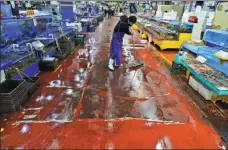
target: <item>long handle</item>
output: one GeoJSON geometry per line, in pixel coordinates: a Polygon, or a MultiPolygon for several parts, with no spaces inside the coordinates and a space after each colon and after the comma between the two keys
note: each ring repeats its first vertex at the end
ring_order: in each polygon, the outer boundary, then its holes
{"type": "Polygon", "coordinates": [[[32,79],[24,73],[22,71],[21,74],[28,78],[30,81],[34,82],[34,80],[32,79]]]}
{"type": "Polygon", "coordinates": [[[23,77],[19,69],[14,67],[13,67],[20,76],[23,81],[23,77]]]}
{"type": "Polygon", "coordinates": [[[23,78],[23,76],[21,75],[23,75],[29,79],[29,80],[33,82],[35,80],[32,79],[24,73],[19,70],[18,68],[14,67],[13,67],[18,73],[20,76],[22,80],[23,78]]]}
{"type": "Polygon", "coordinates": [[[136,69],[134,74],[129,85],[130,85],[130,88],[132,88],[132,83],[135,76],[138,70],[139,69],[136,69]]]}
{"type": "Polygon", "coordinates": [[[132,35],[133,48],[133,52],[136,57],[135,43],[134,39],[134,35],[132,35]]]}
{"type": "Polygon", "coordinates": [[[134,50],[135,48],[134,39],[134,35],[132,35],[133,48],[134,50]]]}

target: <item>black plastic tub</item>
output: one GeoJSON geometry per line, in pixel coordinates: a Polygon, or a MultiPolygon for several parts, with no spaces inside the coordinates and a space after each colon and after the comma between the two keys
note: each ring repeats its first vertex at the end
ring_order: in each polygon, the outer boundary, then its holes
{"type": "Polygon", "coordinates": [[[101,17],[98,17],[97,21],[98,19],[98,22],[102,22],[103,21],[103,17],[99,16],[101,17]]]}
{"type": "Polygon", "coordinates": [[[24,86],[23,85],[25,82],[25,80],[5,80],[4,82],[0,83],[0,96],[4,95],[8,95],[6,96],[10,95],[16,91],[17,91],[20,86],[24,86]]]}
{"type": "Polygon", "coordinates": [[[58,64],[58,60],[56,59],[52,60],[54,61],[50,61],[40,60],[39,65],[39,70],[42,71],[53,71],[57,68],[58,64]]]}
{"type": "Polygon", "coordinates": [[[70,47],[70,42],[66,42],[68,43],[59,43],[60,48],[62,49],[66,49],[70,47]]]}
{"type": "Polygon", "coordinates": [[[32,94],[40,85],[40,77],[29,77],[34,81],[31,81],[28,77],[24,77],[24,79],[25,79],[27,83],[25,84],[27,84],[28,94],[32,94]]]}
{"type": "Polygon", "coordinates": [[[74,43],[70,43],[70,45],[66,48],[60,50],[63,51],[68,51],[68,54],[70,54],[76,47],[74,43]]]}
{"type": "Polygon", "coordinates": [[[80,22],[82,26],[87,26],[91,25],[91,22],[86,22],[82,21],[80,22]]]}
{"type": "Polygon", "coordinates": [[[56,52],[54,56],[55,57],[61,60],[63,60],[69,55],[69,51],[67,50],[62,50],[61,52],[59,51],[56,52]]]}

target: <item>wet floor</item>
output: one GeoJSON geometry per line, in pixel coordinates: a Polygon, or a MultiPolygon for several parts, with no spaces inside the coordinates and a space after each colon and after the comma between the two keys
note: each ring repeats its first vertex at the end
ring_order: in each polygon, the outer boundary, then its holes
{"type": "MultiPolygon", "coordinates": [[[[42,149],[45,148],[55,149],[92,148],[96,149],[101,148],[113,149],[120,148],[138,149],[187,148],[209,149],[225,148],[218,134],[210,125],[207,120],[203,119],[203,114],[191,103],[192,99],[184,94],[184,89],[177,89],[170,77],[155,57],[150,47],[137,46],[135,54],[132,50],[132,38],[125,35],[123,53],[123,66],[111,73],[107,68],[109,49],[112,31],[118,19],[112,19],[100,24],[95,33],[89,34],[87,37],[85,46],[79,46],[62,64],[58,69],[53,72],[49,72],[41,73],[41,86],[31,97],[29,101],[18,111],[14,113],[3,115],[0,120],[4,130],[1,134],[1,144],[2,148],[42,149]],[[129,68],[128,66],[136,59],[145,64],[141,67],[129,68]]],[[[135,44],[140,44],[135,39],[135,44]]]]}
{"type": "Polygon", "coordinates": [[[164,51],[159,51],[165,58],[165,60],[166,58],[168,62],[169,60],[169,63],[172,63],[174,59],[175,54],[179,53],[178,52],[178,50],[162,50],[164,51]]]}

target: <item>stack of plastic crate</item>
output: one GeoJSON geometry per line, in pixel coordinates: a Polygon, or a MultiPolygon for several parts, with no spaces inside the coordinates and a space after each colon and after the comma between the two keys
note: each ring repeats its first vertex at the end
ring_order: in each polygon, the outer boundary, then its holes
{"type": "Polygon", "coordinates": [[[15,111],[19,109],[22,103],[23,104],[28,98],[28,92],[27,85],[25,80],[6,80],[0,84],[0,112],[10,112],[15,111]]]}

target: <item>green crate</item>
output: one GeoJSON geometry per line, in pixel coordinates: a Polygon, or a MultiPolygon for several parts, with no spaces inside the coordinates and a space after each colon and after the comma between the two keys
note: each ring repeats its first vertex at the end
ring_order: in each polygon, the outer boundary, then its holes
{"type": "Polygon", "coordinates": [[[75,43],[76,45],[83,44],[84,44],[84,36],[82,35],[78,35],[75,39],[75,43]]]}

